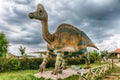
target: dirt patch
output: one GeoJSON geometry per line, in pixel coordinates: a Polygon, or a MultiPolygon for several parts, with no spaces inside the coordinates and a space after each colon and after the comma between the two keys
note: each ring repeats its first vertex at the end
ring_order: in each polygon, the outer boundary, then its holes
{"type": "Polygon", "coordinates": [[[51,74],[53,72],[51,71],[47,71],[42,73],[38,73],[34,75],[39,78],[42,77],[46,78],[47,79],[52,78],[50,79],[56,80],[60,78],[62,79],[73,75],[73,74],[77,74],[78,73],[74,70],[69,69],[65,70],[64,70],[62,74],[55,75],[51,74]]]}
{"type": "Polygon", "coordinates": [[[120,63],[115,64],[119,67],[120,67],[120,63]]]}
{"type": "Polygon", "coordinates": [[[120,73],[113,73],[110,75],[115,76],[120,76],[120,73]]]}
{"type": "Polygon", "coordinates": [[[112,73],[108,76],[104,78],[106,79],[102,79],[105,80],[118,80],[118,76],[120,76],[120,73],[112,73]]]}
{"type": "Polygon", "coordinates": [[[118,77],[114,76],[110,76],[104,79],[102,80],[118,80],[118,77]]]}
{"type": "Polygon", "coordinates": [[[80,74],[78,75],[83,74],[89,72],[90,69],[82,69],[78,70],[70,69],[66,69],[68,70],[63,70],[63,73],[61,74],[55,75],[51,74],[52,72],[53,71],[48,71],[41,73],[40,72],[35,74],[35,77],[39,77],[37,78],[43,77],[47,79],[52,78],[50,79],[56,80],[60,78],[62,79],[66,78],[70,76],[80,74]]]}

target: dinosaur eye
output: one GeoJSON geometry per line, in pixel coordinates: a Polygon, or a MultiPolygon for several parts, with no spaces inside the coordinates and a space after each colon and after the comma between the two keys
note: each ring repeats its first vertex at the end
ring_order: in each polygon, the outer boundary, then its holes
{"type": "Polygon", "coordinates": [[[38,11],[41,13],[42,11],[43,10],[38,11]]]}

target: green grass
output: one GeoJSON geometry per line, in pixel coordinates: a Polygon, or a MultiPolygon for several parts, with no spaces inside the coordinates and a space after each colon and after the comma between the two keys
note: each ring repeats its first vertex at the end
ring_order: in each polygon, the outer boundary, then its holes
{"type": "Polygon", "coordinates": [[[106,74],[102,76],[97,79],[103,80],[104,79],[108,79],[109,80],[110,76],[118,77],[118,80],[120,80],[120,67],[119,67],[115,65],[113,66],[115,67],[110,69],[105,73],[106,74]]]}
{"type": "MultiPolygon", "coordinates": [[[[38,72],[38,70],[20,70],[18,71],[13,71],[0,73],[0,80],[46,80],[43,78],[37,79],[39,78],[34,77],[34,74],[38,72]]],[[[76,75],[74,75],[70,77],[63,80],[77,80],[78,78],[78,76],[76,75]]],[[[90,65],[93,67],[101,66],[97,63],[93,64],[90,65]]],[[[81,65],[77,65],[80,66],[84,67],[87,65],[83,64],[81,65]]],[[[47,68],[49,69],[45,69],[48,70],[52,70],[55,68],[47,68]]],[[[69,65],[68,67],[70,67],[69,65]]],[[[50,80],[49,78],[48,80],[50,80]]],[[[60,78],[59,80],[61,80],[60,78]]]]}
{"type": "MultiPolygon", "coordinates": [[[[97,61],[96,63],[90,64],[92,68],[100,66],[100,65],[97,61]]],[[[82,68],[86,67],[86,64],[81,64],[76,66],[81,66],[82,68]]],[[[106,63],[102,63],[101,65],[108,64],[106,63]]],[[[70,68],[71,66],[72,65],[67,66],[70,68]]]]}
{"type": "Polygon", "coordinates": [[[32,75],[38,72],[37,70],[22,70],[20,71],[14,71],[8,72],[0,73],[0,80],[18,80],[20,77],[21,80],[25,77],[29,75],[32,75]]]}
{"type": "MultiPolygon", "coordinates": [[[[38,72],[38,70],[24,70],[20,71],[16,71],[8,72],[0,73],[0,80],[45,80],[44,78],[38,78],[34,77],[34,74],[38,72]]],[[[78,80],[79,76],[75,75],[71,76],[67,78],[63,79],[57,79],[60,80],[78,80]]],[[[47,79],[47,80],[51,80],[52,79],[47,79]]]]}

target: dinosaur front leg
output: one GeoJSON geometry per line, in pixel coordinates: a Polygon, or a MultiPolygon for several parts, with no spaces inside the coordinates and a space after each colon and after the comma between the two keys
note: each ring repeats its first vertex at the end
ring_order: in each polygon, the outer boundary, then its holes
{"type": "Polygon", "coordinates": [[[62,72],[61,70],[62,68],[61,67],[63,59],[64,54],[62,53],[57,53],[56,61],[55,66],[55,68],[53,72],[51,73],[55,75],[62,72]]]}
{"type": "Polygon", "coordinates": [[[90,61],[86,55],[86,53],[85,53],[81,55],[83,59],[84,57],[85,61],[85,62],[87,66],[84,68],[87,69],[91,68],[90,63],[90,61]]]}
{"type": "Polygon", "coordinates": [[[39,68],[39,72],[41,72],[41,74],[44,70],[45,72],[45,67],[48,62],[50,58],[50,52],[47,52],[47,53],[44,58],[42,63],[41,64],[39,68]]]}
{"type": "Polygon", "coordinates": [[[63,70],[67,69],[67,59],[65,58],[68,58],[64,55],[62,62],[62,65],[61,66],[63,70]]]}

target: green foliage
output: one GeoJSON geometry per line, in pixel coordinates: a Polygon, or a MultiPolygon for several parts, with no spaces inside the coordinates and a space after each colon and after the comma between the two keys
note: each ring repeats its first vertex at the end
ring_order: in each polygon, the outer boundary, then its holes
{"type": "Polygon", "coordinates": [[[0,72],[7,70],[9,69],[7,68],[6,67],[9,61],[11,61],[11,59],[0,58],[0,72]]]}
{"type": "Polygon", "coordinates": [[[60,80],[79,80],[79,76],[77,75],[72,75],[72,76],[62,79],[57,79],[60,80]]]}
{"type": "MultiPolygon", "coordinates": [[[[21,73],[19,71],[18,72],[14,72],[8,75],[2,75],[0,76],[0,80],[53,80],[49,78],[49,79],[46,79],[42,77],[41,78],[38,78],[34,76],[35,73],[33,73],[31,74],[30,72],[29,73],[28,72],[21,73]],[[15,73],[13,74],[13,73],[15,73]],[[24,73],[25,73],[25,74],[24,73]],[[24,74],[24,75],[23,75],[24,74]]],[[[78,75],[73,75],[64,79],[58,79],[58,80],[79,80],[79,76],[78,75]]],[[[37,72],[36,73],[37,73],[37,72]]]]}
{"type": "Polygon", "coordinates": [[[19,70],[20,65],[20,61],[19,60],[14,58],[15,59],[10,58],[8,59],[4,58],[0,58],[0,72],[12,70],[19,70]]]}
{"type": "MultiPolygon", "coordinates": [[[[8,71],[17,70],[25,70],[29,69],[34,70],[39,69],[39,65],[41,64],[43,59],[41,58],[33,58],[27,59],[29,58],[17,59],[12,58],[14,59],[8,58],[9,59],[4,58],[0,58],[0,72],[8,71]]],[[[72,59],[73,58],[68,58],[67,61],[68,65],[78,65],[86,63],[84,62],[86,61],[80,58],[72,59]]],[[[47,63],[46,68],[53,67],[55,66],[55,58],[51,58],[53,59],[49,59],[51,60],[47,63]]],[[[95,61],[91,60],[92,63],[95,61]]]]}
{"type": "Polygon", "coordinates": [[[17,59],[14,58],[12,59],[7,63],[6,67],[9,71],[9,69],[12,70],[19,70],[20,66],[20,61],[17,59]]]}
{"type": "MultiPolygon", "coordinates": [[[[115,68],[111,68],[107,71],[106,72],[105,74],[99,77],[98,76],[96,80],[103,80],[103,79],[108,77],[108,75],[109,77],[111,73],[119,73],[120,69],[118,66],[113,67],[115,68]]],[[[112,76],[113,76],[113,75],[112,74],[112,76]]]]}
{"type": "Polygon", "coordinates": [[[0,32],[0,57],[6,57],[7,55],[8,50],[7,50],[9,42],[6,37],[5,34],[0,32]]]}
{"type": "Polygon", "coordinates": [[[70,65],[76,65],[81,64],[85,64],[85,60],[81,58],[75,58],[71,59],[73,58],[68,58],[67,60],[67,64],[70,65]]]}
{"type": "Polygon", "coordinates": [[[24,59],[20,59],[20,64],[21,62],[20,68],[21,70],[32,69],[38,69],[40,64],[41,64],[42,60],[41,58],[33,58],[27,59],[29,58],[22,58],[24,59]]]}
{"type": "Polygon", "coordinates": [[[46,68],[51,67],[55,67],[55,58],[51,58],[49,62],[47,63],[46,68]]]}
{"type": "Polygon", "coordinates": [[[90,59],[95,59],[93,60],[98,61],[100,57],[99,54],[96,50],[89,52],[89,55],[90,59]]]}
{"type": "Polygon", "coordinates": [[[103,58],[104,57],[109,58],[110,57],[110,53],[106,50],[102,51],[101,52],[101,57],[103,58]]]}
{"type": "Polygon", "coordinates": [[[19,50],[22,56],[23,54],[24,56],[26,48],[21,46],[20,46],[19,50]]]}

